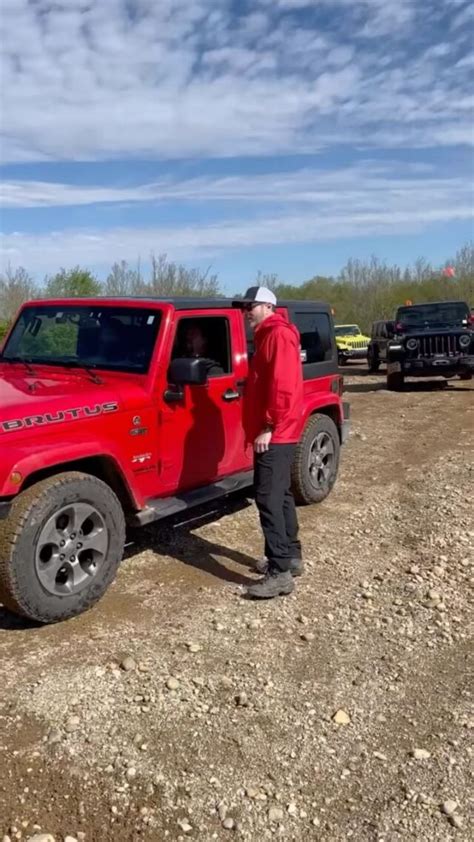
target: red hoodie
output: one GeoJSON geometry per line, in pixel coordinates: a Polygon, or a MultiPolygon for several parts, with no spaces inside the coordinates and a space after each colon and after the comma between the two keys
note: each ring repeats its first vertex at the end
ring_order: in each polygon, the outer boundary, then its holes
{"type": "Polygon", "coordinates": [[[259,324],[255,330],[255,352],[250,364],[248,381],[245,392],[243,420],[247,443],[252,443],[268,424],[273,427],[272,444],[294,443],[300,439],[303,423],[303,389],[302,366],[300,354],[300,337],[297,328],[278,314],[274,314],[259,324]]]}

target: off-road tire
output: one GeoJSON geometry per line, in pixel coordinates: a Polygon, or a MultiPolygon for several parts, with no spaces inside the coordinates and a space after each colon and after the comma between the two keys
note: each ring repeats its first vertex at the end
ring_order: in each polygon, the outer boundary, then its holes
{"type": "Polygon", "coordinates": [[[338,358],[338,365],[342,367],[342,366],[346,366],[348,362],[348,358],[341,355],[339,355],[338,358]]]}
{"type": "Polygon", "coordinates": [[[310,416],[297,447],[292,468],[292,489],[297,503],[301,505],[307,505],[320,502],[326,498],[332,489],[337,477],[340,454],[340,436],[336,425],[332,419],[326,415],[318,413],[310,416]],[[310,456],[314,442],[321,433],[325,433],[330,437],[333,447],[334,455],[328,480],[317,487],[311,481],[309,466],[310,456]]]}
{"type": "Polygon", "coordinates": [[[386,383],[389,390],[394,391],[399,391],[403,390],[404,384],[404,376],[403,372],[393,372],[391,373],[387,373],[387,379],[386,383]]]}
{"type": "Polygon", "coordinates": [[[460,380],[467,381],[471,380],[473,377],[473,373],[471,372],[463,372],[463,373],[459,375],[460,380]]]}
{"type": "Polygon", "coordinates": [[[377,373],[380,367],[380,360],[376,352],[372,352],[368,351],[367,359],[368,369],[369,373],[377,373]]]}
{"type": "Polygon", "coordinates": [[[67,619],[86,611],[100,599],[114,579],[123,554],[125,538],[125,519],[121,504],[115,494],[107,484],[93,476],[78,472],[64,472],[41,481],[22,492],[13,501],[11,510],[7,518],[0,521],[0,602],[14,613],[40,623],[53,623],[67,619]],[[103,519],[107,532],[107,547],[104,559],[90,583],[78,593],[58,596],[47,591],[42,585],[35,566],[35,544],[49,518],[63,507],[74,503],[87,503],[94,506],[103,519]]]}

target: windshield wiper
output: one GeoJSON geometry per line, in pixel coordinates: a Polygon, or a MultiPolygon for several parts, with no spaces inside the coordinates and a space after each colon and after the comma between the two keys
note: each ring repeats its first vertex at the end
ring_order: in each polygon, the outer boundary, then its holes
{"type": "Polygon", "coordinates": [[[33,368],[31,364],[32,360],[26,358],[21,356],[7,356],[1,355],[0,360],[3,361],[15,363],[19,363],[23,364],[26,368],[29,374],[36,377],[36,373],[33,368]]]}
{"type": "Polygon", "coordinates": [[[99,385],[103,385],[103,381],[93,370],[93,365],[88,365],[77,360],[61,360],[60,358],[56,358],[54,363],[70,368],[75,368],[84,370],[89,376],[93,382],[99,385]]]}

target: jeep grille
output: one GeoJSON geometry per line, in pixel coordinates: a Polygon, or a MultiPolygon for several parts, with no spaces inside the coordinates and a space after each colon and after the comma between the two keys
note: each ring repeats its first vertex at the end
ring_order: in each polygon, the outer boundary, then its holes
{"type": "Polygon", "coordinates": [[[419,337],[419,354],[424,357],[429,357],[441,354],[448,356],[456,356],[460,353],[467,353],[469,348],[465,349],[459,347],[459,337],[454,335],[437,335],[433,336],[423,336],[419,337]]]}

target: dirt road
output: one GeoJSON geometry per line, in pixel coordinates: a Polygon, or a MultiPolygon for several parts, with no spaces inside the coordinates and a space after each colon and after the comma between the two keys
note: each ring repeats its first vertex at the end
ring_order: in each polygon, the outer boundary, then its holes
{"type": "Polygon", "coordinates": [[[94,611],[66,624],[43,628],[27,626],[0,609],[0,838],[27,839],[36,834],[94,842],[149,840],[319,840],[323,842],[472,839],[474,807],[472,777],[474,715],[472,705],[473,490],[474,388],[459,381],[445,388],[417,383],[401,394],[386,392],[383,378],[344,370],[352,405],[353,431],[344,453],[337,488],[323,505],[299,511],[308,571],[291,597],[261,605],[242,600],[240,586],[253,578],[252,561],[262,550],[255,509],[242,498],[216,506],[189,524],[170,523],[135,534],[115,586],[94,611]]]}

